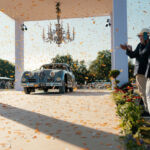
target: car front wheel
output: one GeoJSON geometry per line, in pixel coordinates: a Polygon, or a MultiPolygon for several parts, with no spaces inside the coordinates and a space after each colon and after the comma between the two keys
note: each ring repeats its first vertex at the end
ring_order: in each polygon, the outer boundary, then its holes
{"type": "Polygon", "coordinates": [[[73,92],[73,88],[69,88],[69,91],[72,92],[73,92]]]}
{"type": "Polygon", "coordinates": [[[44,92],[47,93],[48,91],[47,87],[45,90],[44,88],[44,92]]]}
{"type": "Polygon", "coordinates": [[[59,87],[59,93],[63,93],[61,94],[65,93],[66,89],[65,84],[61,84],[63,85],[59,87]]]}
{"type": "Polygon", "coordinates": [[[24,90],[25,94],[30,94],[31,91],[30,88],[25,87],[24,90]]]}

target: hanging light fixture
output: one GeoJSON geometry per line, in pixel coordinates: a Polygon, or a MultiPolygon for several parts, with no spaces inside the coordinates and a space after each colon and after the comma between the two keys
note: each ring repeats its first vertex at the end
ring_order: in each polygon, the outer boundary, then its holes
{"type": "Polygon", "coordinates": [[[21,30],[23,31],[27,30],[27,28],[25,24],[21,24],[21,30]]]}
{"type": "Polygon", "coordinates": [[[107,23],[106,23],[105,27],[110,27],[111,25],[111,20],[109,19],[107,19],[107,23]]]}
{"type": "Polygon", "coordinates": [[[45,31],[43,27],[43,39],[45,42],[49,42],[51,43],[53,42],[56,43],[59,47],[61,43],[62,45],[62,42],[67,43],[73,41],[75,38],[75,32],[73,27],[72,36],[71,38],[69,24],[67,24],[67,31],[66,33],[63,27],[62,22],[60,25],[60,17],[61,11],[60,6],[60,2],[57,2],[56,5],[57,22],[57,24],[55,24],[56,29],[52,30],[52,25],[50,24],[48,28],[48,31],[47,36],[48,34],[47,38],[45,35],[45,31]]]}

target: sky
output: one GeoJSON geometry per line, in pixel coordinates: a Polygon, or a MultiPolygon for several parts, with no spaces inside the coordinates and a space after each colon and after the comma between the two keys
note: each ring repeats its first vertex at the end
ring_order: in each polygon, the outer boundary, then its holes
{"type": "MultiPolygon", "coordinates": [[[[42,34],[43,28],[46,29],[51,22],[53,29],[56,22],[56,20],[39,21],[29,22],[25,22],[26,27],[27,25],[28,30],[24,32],[24,53],[25,55],[24,60],[25,70],[31,70],[38,69],[42,64],[50,63],[52,58],[58,54],[60,55],[71,54],[74,60],[84,60],[88,66],[96,57],[98,52],[102,50],[111,50],[111,40],[110,27],[105,27],[107,19],[109,19],[109,16],[102,17],[79,18],[73,19],[63,19],[63,26],[66,27],[68,22],[69,23],[71,31],[74,26],[76,34],[75,36],[75,40],[70,43],[66,44],[62,44],[61,47],[57,47],[57,45],[44,42],[42,38],[42,34]]],[[[127,11],[128,19],[127,17],[128,25],[128,44],[130,44],[135,48],[139,41],[138,37],[136,36],[142,28],[146,27],[150,27],[150,0],[127,0],[127,11]]],[[[0,13],[0,58],[7,60],[13,63],[15,63],[15,22],[10,18],[1,12],[0,13]]]]}

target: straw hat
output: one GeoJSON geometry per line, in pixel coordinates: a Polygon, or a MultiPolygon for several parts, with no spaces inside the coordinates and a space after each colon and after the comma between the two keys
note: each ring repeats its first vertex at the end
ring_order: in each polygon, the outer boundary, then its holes
{"type": "Polygon", "coordinates": [[[148,33],[149,37],[150,35],[150,29],[148,28],[143,28],[139,34],[138,32],[138,36],[141,35],[143,35],[144,32],[148,33]]]}

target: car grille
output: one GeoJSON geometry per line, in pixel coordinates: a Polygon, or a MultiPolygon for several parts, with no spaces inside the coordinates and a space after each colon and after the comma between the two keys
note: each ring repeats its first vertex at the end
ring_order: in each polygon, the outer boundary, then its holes
{"type": "Polygon", "coordinates": [[[36,82],[36,79],[30,79],[27,81],[32,82],[36,82]]]}
{"type": "Polygon", "coordinates": [[[39,81],[42,82],[44,81],[45,77],[45,73],[44,72],[40,72],[39,77],[39,81]]]}
{"type": "Polygon", "coordinates": [[[47,82],[54,82],[54,78],[49,78],[48,77],[47,82]]]}

